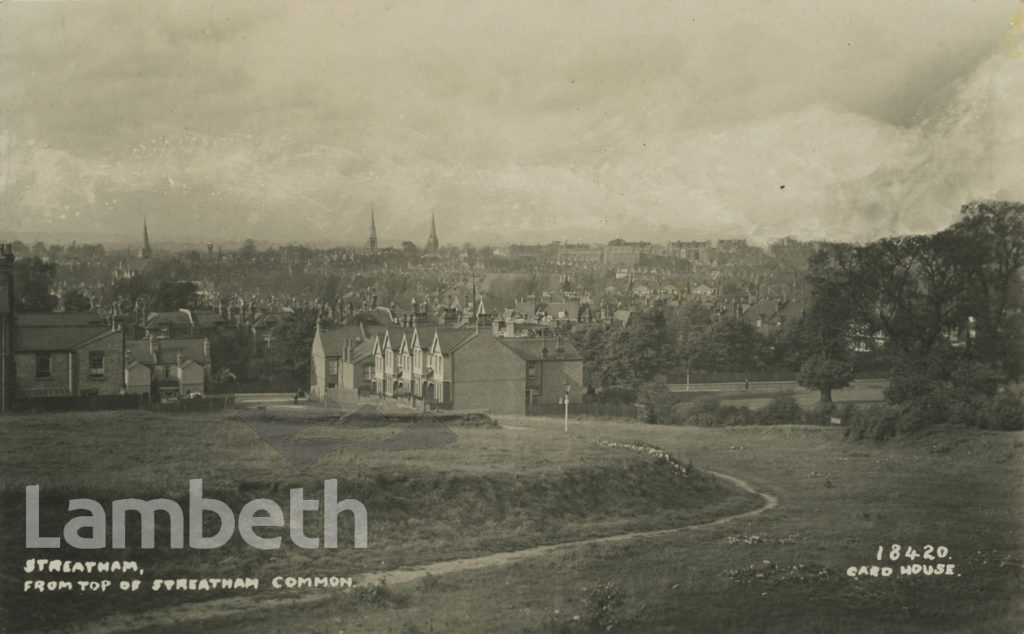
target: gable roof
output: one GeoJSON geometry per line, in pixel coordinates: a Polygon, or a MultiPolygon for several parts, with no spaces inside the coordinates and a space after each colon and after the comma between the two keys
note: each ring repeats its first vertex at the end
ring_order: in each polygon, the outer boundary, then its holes
{"type": "Polygon", "coordinates": [[[435,335],[434,339],[438,342],[442,355],[447,353],[471,336],[475,334],[475,331],[467,329],[439,329],[435,330],[435,335]]]}
{"type": "Polygon", "coordinates": [[[495,339],[523,359],[529,361],[547,360],[570,361],[583,360],[572,342],[563,337],[562,346],[564,350],[560,357],[556,352],[558,345],[557,339],[545,338],[501,338],[495,339]],[[543,351],[547,347],[547,354],[543,351]]]}
{"type": "Polygon", "coordinates": [[[126,342],[126,351],[129,359],[133,362],[137,362],[148,365],[177,365],[177,353],[181,352],[183,358],[198,363],[209,363],[210,360],[206,353],[206,340],[199,338],[191,338],[189,339],[153,339],[151,352],[150,339],[132,340],[126,342]]]}
{"type": "Polygon", "coordinates": [[[14,352],[45,352],[70,351],[102,335],[115,332],[103,323],[102,317],[91,313],[21,313],[15,315],[14,320],[12,347],[14,352]]]}
{"type": "Polygon", "coordinates": [[[172,325],[177,327],[188,328],[193,325],[192,319],[188,313],[177,311],[168,311],[166,312],[156,312],[148,314],[144,328],[149,329],[164,324],[172,325]]]}
{"type": "Polygon", "coordinates": [[[107,322],[103,316],[95,313],[85,312],[50,313],[41,313],[17,312],[14,317],[14,323],[16,327],[58,327],[81,326],[107,326],[107,322]]]}
{"type": "Polygon", "coordinates": [[[775,301],[769,300],[761,300],[750,306],[743,314],[742,318],[749,322],[755,322],[759,319],[763,320],[767,320],[777,314],[779,306],[775,301]]]}
{"type": "Polygon", "coordinates": [[[354,363],[361,361],[367,358],[372,358],[375,353],[374,341],[363,341],[353,349],[351,357],[351,362],[354,363]]]}
{"type": "Polygon", "coordinates": [[[333,328],[320,330],[321,340],[326,357],[342,357],[347,340],[357,346],[364,342],[370,342],[371,347],[375,336],[381,335],[386,331],[385,327],[377,325],[364,325],[361,329],[360,325],[347,325],[333,328]],[[362,333],[365,329],[365,339],[362,333]]]}

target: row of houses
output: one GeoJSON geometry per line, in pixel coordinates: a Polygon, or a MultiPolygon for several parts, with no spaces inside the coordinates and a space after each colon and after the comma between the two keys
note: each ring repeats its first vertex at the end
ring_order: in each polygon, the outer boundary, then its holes
{"type": "Polygon", "coordinates": [[[159,339],[151,337],[141,340],[128,340],[123,329],[106,324],[101,316],[90,313],[18,313],[13,315],[10,351],[13,379],[7,387],[14,400],[48,397],[107,395],[129,393],[158,393],[164,397],[204,392],[211,370],[209,340],[205,338],[181,339],[159,339]]]}
{"type": "Polygon", "coordinates": [[[311,355],[311,398],[351,402],[360,397],[372,396],[430,409],[484,410],[499,414],[524,414],[531,404],[557,404],[568,390],[578,399],[582,393],[582,358],[566,337],[506,337],[500,329],[422,327],[417,325],[410,328],[359,325],[330,329],[316,328],[311,355]]]}

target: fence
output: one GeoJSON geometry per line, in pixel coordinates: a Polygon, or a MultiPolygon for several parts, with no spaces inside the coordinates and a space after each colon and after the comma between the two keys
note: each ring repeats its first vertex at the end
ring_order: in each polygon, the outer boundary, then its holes
{"type": "MultiPolygon", "coordinates": [[[[754,382],[794,381],[797,373],[789,370],[764,370],[766,371],[740,372],[690,372],[689,379],[689,384],[712,383],[742,383],[747,380],[754,382]]],[[[668,384],[685,384],[688,378],[685,371],[669,373],[666,379],[668,384]]]]}
{"type": "Polygon", "coordinates": [[[122,394],[105,395],[44,397],[38,397],[15,400],[12,408],[14,412],[33,413],[73,411],[122,410],[127,409],[142,409],[151,408],[149,393],[122,394]]]}
{"type": "Polygon", "coordinates": [[[206,389],[207,393],[212,394],[239,394],[262,393],[294,393],[298,387],[304,390],[308,390],[308,385],[301,386],[285,381],[257,380],[255,381],[235,382],[219,383],[213,382],[208,385],[206,389]]]}
{"type": "MultiPolygon", "coordinates": [[[[586,402],[569,402],[569,416],[581,415],[601,417],[628,418],[632,419],[637,417],[637,408],[634,404],[613,402],[584,401],[586,402]]],[[[526,407],[526,415],[533,416],[559,417],[564,415],[566,406],[557,404],[533,404],[526,407]]]]}
{"type": "Polygon", "coordinates": [[[225,396],[208,396],[203,398],[193,399],[180,399],[172,401],[153,404],[149,409],[163,413],[185,413],[208,412],[218,412],[234,408],[234,395],[227,395],[225,396]]]}
{"type": "Polygon", "coordinates": [[[51,397],[40,397],[15,400],[12,411],[20,413],[34,413],[142,409],[160,412],[211,412],[228,410],[234,407],[234,395],[206,397],[197,399],[183,399],[160,403],[152,403],[148,392],[119,395],[73,396],[51,397]]]}

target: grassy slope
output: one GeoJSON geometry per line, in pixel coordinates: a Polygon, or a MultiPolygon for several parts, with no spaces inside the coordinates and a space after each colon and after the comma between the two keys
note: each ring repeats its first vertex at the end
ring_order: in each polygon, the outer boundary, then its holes
{"type": "MultiPolygon", "coordinates": [[[[454,574],[375,596],[355,595],[298,611],[280,610],[257,621],[207,621],[204,627],[242,632],[256,625],[264,631],[286,631],[297,622],[310,631],[474,632],[479,631],[573,631],[571,615],[587,615],[586,588],[613,582],[625,596],[615,615],[626,631],[708,632],[1017,632],[1024,621],[1024,540],[1023,433],[998,433],[961,429],[937,429],[911,442],[882,445],[846,442],[838,429],[790,427],[709,429],[656,427],[591,421],[572,425],[579,437],[642,438],[694,459],[698,465],[743,477],[759,489],[779,496],[779,508],[738,523],[634,542],[586,547],[504,568],[454,574]],[[946,545],[960,576],[850,579],[843,574],[848,566],[873,563],[879,544],[946,545]]],[[[521,434],[544,434],[559,422],[535,419],[507,422],[544,431],[520,430],[521,434]]]]}
{"type": "MultiPolygon", "coordinates": [[[[108,601],[96,601],[94,595],[22,594],[20,565],[27,556],[81,560],[137,559],[149,578],[259,575],[266,583],[272,575],[319,574],[353,575],[368,571],[613,534],[696,523],[757,507],[761,500],[715,481],[681,480],[669,467],[628,451],[601,447],[586,437],[552,430],[528,433],[490,428],[453,428],[460,438],[456,444],[422,451],[383,452],[349,448],[330,454],[301,474],[236,418],[221,415],[193,417],[126,412],[119,413],[8,417],[3,420],[0,456],[3,560],[1,609],[12,628],[82,621],[108,613],[219,595],[129,593],[108,601]],[[279,551],[257,551],[236,539],[218,551],[169,550],[167,532],[158,530],[155,551],[24,551],[24,485],[41,485],[44,535],[55,535],[67,519],[66,500],[77,497],[97,498],[109,510],[109,500],[128,497],[177,499],[184,509],[189,478],[203,478],[205,496],[226,501],[237,511],[247,500],[269,496],[287,510],[288,489],[303,486],[307,498],[319,497],[323,479],[338,478],[340,495],[361,500],[369,510],[369,549],[301,550],[288,543],[279,551]]],[[[345,436],[366,441],[389,437],[402,426],[344,431],[345,436]]],[[[312,536],[322,532],[318,523],[307,520],[305,534],[312,536]]],[[[351,535],[342,525],[339,536],[351,535]]]]}

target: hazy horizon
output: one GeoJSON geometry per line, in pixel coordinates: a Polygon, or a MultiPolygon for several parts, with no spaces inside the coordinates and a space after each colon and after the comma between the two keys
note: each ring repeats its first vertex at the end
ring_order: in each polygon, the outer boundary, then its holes
{"type": "Polygon", "coordinates": [[[909,2],[861,1],[838,3],[782,2],[520,2],[275,3],[7,2],[1,4],[4,79],[0,84],[0,239],[138,245],[145,217],[154,246],[170,243],[359,244],[366,240],[371,204],[382,244],[425,243],[433,213],[442,245],[574,242],[697,240],[742,237],[761,244],[783,237],[861,241],[892,234],[930,232],[954,223],[961,205],[975,199],[1024,199],[1024,5],[1014,0],[909,2]]]}

